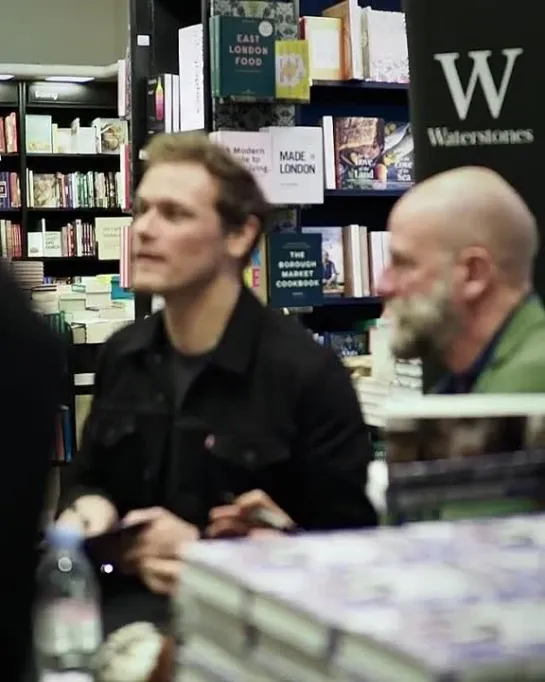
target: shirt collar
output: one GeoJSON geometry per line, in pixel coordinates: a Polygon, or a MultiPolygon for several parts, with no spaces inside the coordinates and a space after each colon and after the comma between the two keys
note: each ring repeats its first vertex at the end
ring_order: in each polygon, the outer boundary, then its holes
{"type": "MultiPolygon", "coordinates": [[[[210,362],[232,372],[242,374],[247,368],[251,360],[257,340],[259,336],[265,312],[264,306],[247,287],[243,287],[238,300],[232,313],[219,344],[210,356],[210,362]]],[[[159,351],[165,347],[166,337],[162,312],[161,310],[136,324],[131,337],[121,350],[121,354],[131,354],[150,351],[159,351]]]]}
{"type": "Polygon", "coordinates": [[[469,367],[465,371],[457,373],[450,373],[440,381],[435,391],[437,393],[470,393],[482,373],[491,361],[499,343],[504,333],[517,313],[535,294],[532,292],[526,296],[516,305],[469,367]]]}

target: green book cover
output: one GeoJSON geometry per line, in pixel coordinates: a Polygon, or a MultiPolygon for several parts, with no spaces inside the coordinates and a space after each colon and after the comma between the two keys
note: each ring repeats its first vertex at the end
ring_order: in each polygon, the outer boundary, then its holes
{"type": "Polygon", "coordinates": [[[275,29],[274,22],[268,19],[222,16],[214,18],[214,34],[212,67],[216,72],[212,77],[212,81],[216,86],[216,97],[223,99],[258,101],[272,101],[275,97],[275,29]]]}

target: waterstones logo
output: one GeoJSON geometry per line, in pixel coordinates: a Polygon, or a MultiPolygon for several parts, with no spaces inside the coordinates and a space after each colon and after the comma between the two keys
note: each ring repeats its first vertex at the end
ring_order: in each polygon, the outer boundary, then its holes
{"type": "MultiPolygon", "coordinates": [[[[460,56],[460,52],[440,53],[434,55],[434,59],[440,63],[457,115],[461,122],[465,121],[469,114],[478,84],[484,96],[491,118],[495,121],[500,118],[509,89],[517,60],[523,53],[523,48],[507,48],[501,51],[505,62],[498,87],[488,60],[492,54],[492,50],[477,50],[468,52],[468,56],[472,61],[472,69],[466,88],[462,83],[457,66],[460,56]]],[[[434,147],[463,147],[530,144],[534,142],[534,134],[532,128],[520,129],[503,128],[491,125],[488,129],[474,130],[451,129],[444,126],[438,126],[427,129],[430,144],[434,147]]]]}

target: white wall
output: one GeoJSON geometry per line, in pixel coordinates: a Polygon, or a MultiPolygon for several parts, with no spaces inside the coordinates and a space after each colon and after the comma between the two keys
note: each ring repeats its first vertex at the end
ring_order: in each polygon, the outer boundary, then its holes
{"type": "Polygon", "coordinates": [[[128,0],[0,0],[2,9],[0,25],[0,63],[23,63],[89,65],[107,65],[124,56],[127,34],[128,12],[128,0]]]}

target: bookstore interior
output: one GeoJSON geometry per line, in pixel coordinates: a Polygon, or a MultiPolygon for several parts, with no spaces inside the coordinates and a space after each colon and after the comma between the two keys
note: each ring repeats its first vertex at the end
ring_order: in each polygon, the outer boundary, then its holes
{"type": "MultiPolygon", "coordinates": [[[[131,195],[142,174],[142,150],[151,134],[202,130],[241,159],[257,177],[273,209],[274,226],[261,243],[245,273],[245,282],[267,305],[298,318],[318,343],[330,346],[341,358],[351,375],[373,438],[375,457],[370,469],[369,497],[388,521],[450,519],[439,525],[419,523],[370,532],[287,538],[281,543],[198,543],[187,559],[180,596],[175,601],[185,643],[177,664],[183,682],[363,682],[545,679],[543,614],[545,527],[539,515],[454,522],[471,508],[478,515],[482,485],[498,491],[508,463],[485,466],[486,482],[473,481],[457,455],[422,466],[422,451],[448,449],[448,437],[455,429],[469,449],[482,447],[491,419],[519,421],[543,410],[533,401],[498,404],[492,417],[480,400],[458,402],[457,421],[437,407],[405,409],[424,390],[420,361],[395,362],[388,349],[389,328],[382,316],[377,284],[389,260],[387,217],[394,203],[414,182],[414,144],[409,117],[409,64],[405,16],[397,0],[383,0],[361,8],[356,0],[217,0],[203,1],[131,0],[127,53],[115,66],[93,69],[94,77],[1,77],[0,90],[0,252],[37,309],[70,343],[65,402],[59,409],[51,491],[44,522],[52,521],[64,474],[77,453],[81,429],[91,405],[96,358],[102,344],[120,328],[162,306],[160,301],[132,294],[130,274],[131,195]],[[400,462],[393,479],[384,462],[387,457],[400,462]],[[476,428],[480,410],[487,419],[482,429],[476,428]],[[436,431],[423,422],[433,417],[436,431]]],[[[523,486],[514,503],[498,495],[487,504],[503,511],[529,511],[534,489],[523,486]]],[[[520,457],[523,485],[543,469],[542,458],[520,457]]],[[[528,428],[534,445],[543,438],[543,429],[528,428]]]]}

